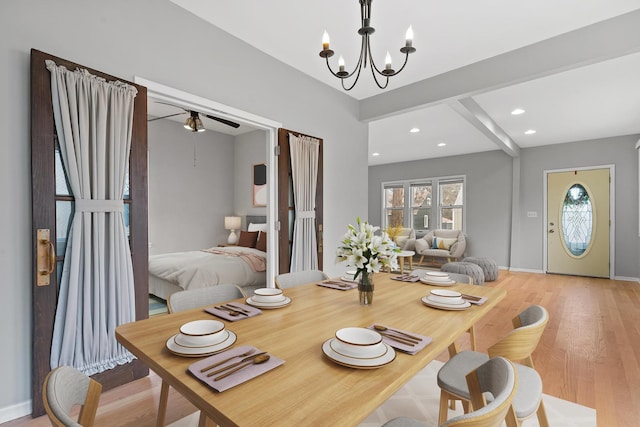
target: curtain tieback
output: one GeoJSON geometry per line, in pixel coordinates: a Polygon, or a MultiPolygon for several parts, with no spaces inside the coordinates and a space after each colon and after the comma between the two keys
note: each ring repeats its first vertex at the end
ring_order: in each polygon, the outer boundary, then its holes
{"type": "Polygon", "coordinates": [[[86,199],[75,199],[75,212],[124,212],[124,204],[123,200],[108,200],[86,199]]]}
{"type": "Polygon", "coordinates": [[[296,211],[295,214],[296,215],[296,219],[304,219],[309,218],[313,219],[316,217],[315,213],[316,212],[312,210],[310,211],[296,211]]]}

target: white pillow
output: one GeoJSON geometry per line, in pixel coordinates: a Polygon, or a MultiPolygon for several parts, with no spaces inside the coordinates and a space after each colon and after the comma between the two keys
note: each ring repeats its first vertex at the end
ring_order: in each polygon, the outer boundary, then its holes
{"type": "Polygon", "coordinates": [[[247,232],[248,230],[249,232],[256,231],[261,231],[266,232],[267,230],[267,225],[266,223],[260,224],[250,223],[248,226],[247,232]]]}

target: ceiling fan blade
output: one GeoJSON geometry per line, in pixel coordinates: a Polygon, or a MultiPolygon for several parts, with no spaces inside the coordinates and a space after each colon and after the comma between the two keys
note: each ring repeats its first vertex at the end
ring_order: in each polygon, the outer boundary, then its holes
{"type": "Polygon", "coordinates": [[[234,128],[237,128],[241,125],[237,123],[229,120],[213,116],[207,114],[203,114],[204,116],[208,118],[219,122],[234,128]]]}
{"type": "Polygon", "coordinates": [[[148,123],[149,122],[153,121],[167,118],[179,115],[186,114],[186,112],[184,111],[182,112],[176,113],[160,117],[156,117],[151,119],[148,119],[148,123]]]}

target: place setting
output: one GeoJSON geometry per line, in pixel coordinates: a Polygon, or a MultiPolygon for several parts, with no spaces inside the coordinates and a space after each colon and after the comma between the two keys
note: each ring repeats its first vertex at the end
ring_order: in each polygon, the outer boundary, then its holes
{"type": "Polygon", "coordinates": [[[237,336],[233,331],[226,329],[224,323],[216,320],[197,320],[186,323],[180,327],[179,332],[168,339],[166,343],[167,349],[173,354],[186,357],[197,357],[208,356],[222,351],[230,347],[236,342],[237,336]]]}
{"type": "Polygon", "coordinates": [[[451,286],[456,284],[456,281],[452,279],[447,272],[437,271],[426,271],[424,276],[420,278],[420,282],[426,284],[430,285],[443,286],[451,286]]]}
{"type": "Polygon", "coordinates": [[[259,308],[253,307],[249,305],[235,302],[231,302],[205,308],[204,311],[222,319],[233,322],[255,316],[260,314],[263,312],[259,308]]]}
{"type": "Polygon", "coordinates": [[[254,294],[246,299],[246,303],[251,306],[263,309],[275,309],[287,306],[291,303],[291,299],[289,297],[285,296],[282,290],[277,288],[259,288],[254,290],[254,294]]]}
{"type": "Polygon", "coordinates": [[[320,286],[333,289],[344,290],[343,291],[352,289],[357,288],[358,284],[354,281],[346,281],[342,278],[338,280],[334,279],[330,279],[324,280],[316,284],[320,286]]]}
{"type": "Polygon", "coordinates": [[[470,307],[471,303],[463,298],[461,293],[453,290],[439,289],[430,290],[430,294],[421,298],[423,304],[433,308],[448,310],[464,310],[470,307]]]}
{"type": "Polygon", "coordinates": [[[380,334],[384,343],[385,343],[404,353],[412,355],[417,353],[431,343],[432,339],[433,338],[412,332],[399,329],[380,324],[372,324],[367,329],[373,330],[380,334]]]}
{"type": "Polygon", "coordinates": [[[194,363],[188,367],[188,371],[198,379],[216,391],[221,392],[248,381],[273,369],[285,363],[285,361],[253,346],[240,346],[204,359],[194,363]]]}
{"type": "Polygon", "coordinates": [[[355,274],[356,276],[357,270],[347,270],[340,278],[341,281],[349,282],[358,284],[357,283],[359,279],[354,279],[355,274]]]}
{"type": "Polygon", "coordinates": [[[382,335],[375,331],[367,328],[357,327],[346,327],[340,329],[335,332],[335,336],[325,341],[322,345],[322,352],[332,361],[343,366],[359,369],[377,369],[390,363],[396,358],[396,353],[393,347],[383,341],[382,335]]]}

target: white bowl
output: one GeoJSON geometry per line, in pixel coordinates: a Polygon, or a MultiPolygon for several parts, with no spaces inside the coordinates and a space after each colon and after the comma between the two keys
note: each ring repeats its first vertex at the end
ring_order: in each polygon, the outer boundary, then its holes
{"type": "Polygon", "coordinates": [[[282,289],[272,288],[260,288],[255,290],[254,291],[254,295],[252,296],[252,300],[257,302],[270,303],[281,302],[285,300],[282,289]]]}
{"type": "Polygon", "coordinates": [[[185,335],[181,333],[176,334],[174,338],[174,343],[182,347],[189,348],[205,348],[221,344],[222,343],[229,338],[230,335],[228,330],[223,330],[218,333],[209,335],[201,336],[195,336],[185,335]]]}
{"type": "Polygon", "coordinates": [[[439,289],[435,290],[431,290],[430,294],[429,299],[436,302],[447,304],[459,304],[463,303],[462,297],[460,292],[454,291],[452,290],[439,289]]]}
{"type": "Polygon", "coordinates": [[[336,339],[334,343],[336,347],[336,351],[350,357],[363,358],[374,358],[385,354],[386,348],[382,342],[382,336],[378,333],[370,329],[358,327],[348,327],[337,330],[335,334],[336,339]]]}
{"type": "Polygon", "coordinates": [[[181,345],[191,347],[200,347],[213,345],[223,341],[229,335],[224,332],[225,326],[222,322],[215,320],[196,320],[185,324],[180,327],[180,332],[176,337],[176,342],[181,345]]]}

